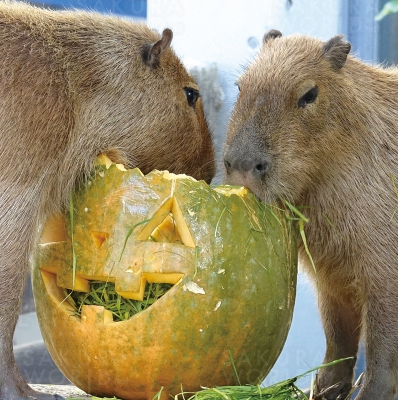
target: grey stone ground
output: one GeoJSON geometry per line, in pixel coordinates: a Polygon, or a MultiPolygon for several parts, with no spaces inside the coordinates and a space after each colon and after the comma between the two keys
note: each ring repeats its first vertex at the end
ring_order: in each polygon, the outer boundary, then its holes
{"type": "Polygon", "coordinates": [[[69,400],[71,398],[76,399],[91,399],[92,396],[86,394],[82,391],[74,386],[58,385],[46,385],[32,384],[31,387],[36,390],[39,391],[52,394],[57,394],[62,396],[69,400]]]}

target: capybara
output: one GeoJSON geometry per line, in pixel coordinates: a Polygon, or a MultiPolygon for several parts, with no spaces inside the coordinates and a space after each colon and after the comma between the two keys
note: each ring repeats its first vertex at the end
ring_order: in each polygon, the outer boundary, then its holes
{"type": "Polygon", "coordinates": [[[225,175],[227,183],[247,185],[262,201],[293,205],[309,218],[305,226],[305,235],[315,268],[311,265],[303,244],[299,245],[300,262],[313,279],[317,288],[319,306],[326,337],[325,363],[353,356],[351,360],[320,370],[316,379],[315,398],[344,399],[351,389],[359,342],[363,337],[366,347],[366,372],[357,400],[392,400],[397,388],[398,357],[398,69],[366,65],[350,54],[350,45],[339,35],[326,42],[299,35],[283,37],[279,31],[272,30],[264,36],[261,50],[253,62],[237,81],[240,91],[229,125],[224,153],[225,175]]]}
{"type": "Polygon", "coordinates": [[[39,229],[46,217],[66,206],[73,184],[84,179],[98,153],[106,153],[113,161],[125,163],[129,168],[138,167],[145,173],[153,169],[165,169],[177,173],[185,173],[199,179],[211,180],[215,171],[214,156],[211,139],[203,114],[198,88],[170,47],[172,32],[166,28],[161,36],[144,25],[113,17],[74,11],[52,11],[39,9],[22,3],[2,1],[0,5],[0,267],[0,400],[49,399],[55,397],[34,392],[26,383],[15,365],[12,342],[31,251],[37,241],[39,229]]]}

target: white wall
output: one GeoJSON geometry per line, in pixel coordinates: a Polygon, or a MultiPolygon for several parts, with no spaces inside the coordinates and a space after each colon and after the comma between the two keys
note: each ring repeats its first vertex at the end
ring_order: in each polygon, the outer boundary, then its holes
{"type": "MultiPolygon", "coordinates": [[[[214,62],[218,64],[220,80],[225,96],[224,104],[219,114],[215,129],[216,143],[219,158],[229,115],[237,94],[234,82],[242,71],[242,67],[251,60],[257,49],[253,44],[260,43],[265,32],[271,28],[280,30],[284,35],[298,33],[316,36],[324,40],[344,31],[345,17],[339,13],[342,8],[339,0],[292,0],[292,5],[286,0],[148,0],[148,13],[147,24],[160,31],[169,26],[174,31],[173,47],[179,56],[186,61],[187,65],[197,64],[204,65],[214,62]]],[[[318,316],[314,291],[303,275],[299,274],[296,305],[291,329],[285,346],[279,359],[263,384],[269,385],[299,375],[314,367],[319,366],[322,362],[325,345],[322,328],[318,316]]],[[[310,384],[310,376],[298,382],[302,388],[310,384]]]]}
{"type": "Polygon", "coordinates": [[[298,32],[317,36],[325,40],[338,33],[340,29],[339,6],[339,0],[292,0],[292,5],[286,0],[168,0],[149,0],[147,21],[149,25],[161,31],[165,27],[173,28],[175,36],[173,42],[174,47],[183,58],[199,58],[205,61],[228,65],[232,68],[239,68],[239,64],[244,64],[251,58],[252,54],[247,42],[250,37],[255,37],[259,42],[268,29],[280,29],[284,35],[298,32]]]}

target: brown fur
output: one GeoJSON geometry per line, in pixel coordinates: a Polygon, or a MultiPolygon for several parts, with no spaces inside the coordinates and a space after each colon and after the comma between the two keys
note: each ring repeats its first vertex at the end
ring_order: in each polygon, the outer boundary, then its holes
{"type": "MultiPolygon", "coordinates": [[[[228,183],[247,185],[264,201],[279,201],[285,199],[302,208],[309,221],[305,227],[305,233],[316,270],[315,274],[301,243],[299,250],[301,262],[317,286],[320,311],[325,331],[327,346],[324,362],[357,355],[361,335],[365,338],[367,366],[364,383],[357,400],[391,400],[396,392],[398,373],[398,133],[398,69],[385,69],[366,65],[349,54],[350,45],[337,36],[326,43],[313,38],[298,36],[282,37],[274,32],[266,37],[262,48],[255,60],[239,79],[240,93],[229,126],[225,150],[226,179],[228,183]],[[307,94],[316,86],[318,90],[316,99],[307,94]]],[[[320,392],[334,384],[338,385],[323,394],[328,399],[344,399],[352,384],[354,361],[343,362],[320,371],[317,377],[317,398],[321,398],[320,392]]]]}
{"type": "Polygon", "coordinates": [[[0,400],[40,399],[54,399],[54,396],[36,394],[26,385],[15,365],[12,350],[12,339],[20,302],[30,251],[36,242],[38,228],[46,217],[66,204],[70,190],[77,180],[84,178],[99,153],[107,153],[114,161],[123,162],[130,168],[138,165],[145,174],[153,169],[167,169],[176,173],[187,173],[199,179],[211,180],[214,174],[214,155],[210,137],[199,98],[196,104],[188,104],[185,88],[198,88],[169,46],[172,36],[171,30],[165,30],[163,37],[141,24],[136,24],[120,19],[79,12],[57,12],[41,10],[24,4],[1,1],[0,6],[0,282],[0,400]]]}

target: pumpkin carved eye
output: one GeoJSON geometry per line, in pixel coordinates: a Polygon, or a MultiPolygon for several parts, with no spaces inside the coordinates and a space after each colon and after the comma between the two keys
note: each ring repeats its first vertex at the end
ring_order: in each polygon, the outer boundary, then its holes
{"type": "Polygon", "coordinates": [[[195,242],[183,217],[183,215],[179,207],[178,202],[174,197],[169,197],[155,213],[147,224],[137,237],[138,240],[146,241],[147,240],[158,242],[180,243],[191,248],[195,248],[196,246],[195,242]]]}
{"type": "Polygon", "coordinates": [[[190,106],[194,108],[198,99],[200,96],[200,95],[199,91],[193,88],[189,87],[185,87],[184,89],[188,103],[190,106]]]}
{"type": "Polygon", "coordinates": [[[315,86],[307,92],[298,100],[298,105],[297,103],[298,108],[304,108],[309,104],[313,103],[316,99],[318,94],[318,88],[319,87],[315,86]]]}

